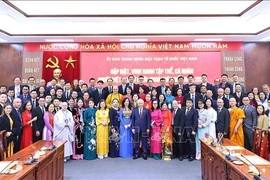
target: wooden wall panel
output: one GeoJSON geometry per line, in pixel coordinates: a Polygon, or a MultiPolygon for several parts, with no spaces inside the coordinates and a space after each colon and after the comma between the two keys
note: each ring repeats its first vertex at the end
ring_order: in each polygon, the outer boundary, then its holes
{"type": "Polygon", "coordinates": [[[264,83],[268,83],[270,86],[270,43],[244,43],[244,48],[243,46],[244,52],[245,63],[246,75],[246,81],[247,91],[250,91],[252,87],[258,87],[260,90],[264,83]]]}
{"type": "Polygon", "coordinates": [[[0,84],[8,85],[8,86],[13,84],[13,80],[15,76],[19,76],[20,78],[22,75],[22,69],[23,49],[23,44],[0,44],[0,84]]]}

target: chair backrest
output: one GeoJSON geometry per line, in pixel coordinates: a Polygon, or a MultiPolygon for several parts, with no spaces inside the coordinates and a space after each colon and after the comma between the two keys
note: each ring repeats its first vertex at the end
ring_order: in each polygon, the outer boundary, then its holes
{"type": "Polygon", "coordinates": [[[4,160],[5,158],[5,151],[7,154],[7,144],[6,131],[4,130],[2,131],[0,131],[0,161],[4,160]]]}

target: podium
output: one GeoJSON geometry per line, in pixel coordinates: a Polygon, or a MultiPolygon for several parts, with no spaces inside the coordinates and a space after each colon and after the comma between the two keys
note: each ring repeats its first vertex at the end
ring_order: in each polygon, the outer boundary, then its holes
{"type": "MultiPolygon", "coordinates": [[[[214,147],[211,146],[205,142],[201,140],[201,167],[202,179],[205,180],[215,180],[213,179],[222,180],[253,180],[253,175],[252,175],[248,173],[249,167],[248,165],[244,163],[243,165],[237,165],[230,161],[226,160],[225,155],[220,152],[214,147]]],[[[262,174],[262,178],[263,177],[267,179],[270,179],[270,166],[264,166],[258,165],[257,167],[260,169],[264,168],[266,172],[262,174]]],[[[235,150],[236,153],[241,153],[241,154],[249,156],[249,155],[256,156],[258,156],[244,148],[240,149],[242,150],[235,150]]],[[[237,145],[227,139],[224,139],[223,146],[237,146],[237,145]]]]}
{"type": "MultiPolygon", "coordinates": [[[[23,165],[23,168],[18,173],[12,174],[0,174],[0,180],[49,180],[47,179],[54,180],[63,180],[64,178],[64,147],[65,141],[60,141],[56,140],[58,141],[53,141],[53,143],[56,147],[56,149],[49,151],[45,151],[45,155],[41,156],[40,157],[36,162],[30,165],[23,165]]],[[[39,141],[35,143],[7,158],[6,161],[11,161],[19,159],[19,161],[20,161],[24,162],[30,158],[31,158],[31,153],[34,157],[35,151],[39,150],[43,147],[48,147],[52,145],[52,141],[39,141]]]]}

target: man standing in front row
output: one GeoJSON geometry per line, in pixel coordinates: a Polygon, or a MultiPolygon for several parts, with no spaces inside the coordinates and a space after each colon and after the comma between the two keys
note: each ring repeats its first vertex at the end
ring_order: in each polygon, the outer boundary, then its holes
{"type": "Polygon", "coordinates": [[[245,117],[243,125],[244,135],[244,147],[249,150],[252,151],[254,139],[254,129],[256,128],[257,124],[257,112],[255,108],[251,105],[249,104],[250,102],[249,98],[246,96],[245,95],[242,99],[243,103],[243,106],[239,107],[244,110],[245,117]]]}
{"type": "MultiPolygon", "coordinates": [[[[185,119],[184,136],[184,140],[186,145],[186,149],[189,155],[184,158],[188,158],[190,162],[194,160],[195,154],[195,138],[198,126],[198,119],[199,117],[198,112],[193,106],[193,101],[191,98],[187,98],[189,99],[186,99],[186,106],[183,110],[185,114],[185,119]]],[[[180,156],[179,160],[181,160],[183,158],[183,154],[180,154],[180,156]]]]}
{"type": "Polygon", "coordinates": [[[218,109],[217,113],[216,130],[216,137],[221,137],[222,134],[225,137],[223,138],[228,138],[229,125],[230,121],[230,114],[228,110],[224,107],[224,103],[223,99],[217,99],[217,103],[218,109]]]}
{"type": "Polygon", "coordinates": [[[147,108],[143,108],[144,102],[142,99],[140,99],[136,102],[138,103],[138,107],[132,111],[132,116],[131,114],[132,120],[132,133],[134,134],[135,148],[135,154],[133,158],[133,159],[137,159],[140,157],[139,154],[139,148],[140,140],[142,140],[143,154],[143,159],[146,160],[147,160],[147,138],[150,131],[150,123],[151,125],[150,118],[150,114],[147,108]]]}

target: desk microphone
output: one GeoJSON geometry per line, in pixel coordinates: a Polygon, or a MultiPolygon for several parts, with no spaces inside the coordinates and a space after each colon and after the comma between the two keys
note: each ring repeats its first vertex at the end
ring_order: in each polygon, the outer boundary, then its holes
{"type": "Polygon", "coordinates": [[[34,158],[32,154],[25,154],[27,155],[22,156],[16,159],[19,160],[24,157],[27,156],[31,155],[30,156],[32,157],[30,158],[23,163],[26,165],[30,165],[37,161],[38,160],[34,158]]]}
{"type": "Polygon", "coordinates": [[[48,147],[45,149],[50,151],[56,149],[56,147],[53,142],[54,141],[47,141],[45,142],[50,142],[51,144],[52,145],[48,147]]]}
{"type": "Polygon", "coordinates": [[[211,139],[212,140],[210,145],[214,147],[216,147],[216,142],[215,144],[214,139],[210,134],[206,133],[205,132],[205,137],[208,139],[209,136],[211,139]]]}
{"type": "Polygon", "coordinates": [[[253,178],[253,180],[268,180],[265,178],[261,177],[261,174],[259,168],[249,160],[242,154],[241,153],[241,157],[242,157],[247,161],[253,166],[257,169],[259,174],[258,175],[254,175],[253,178]]]}
{"type": "Polygon", "coordinates": [[[232,156],[231,157],[230,151],[226,146],[222,145],[221,146],[223,147],[227,150],[229,154],[227,155],[225,155],[225,156],[228,161],[235,161],[238,159],[236,158],[232,156]]]}
{"type": "Polygon", "coordinates": [[[13,160],[5,166],[0,173],[5,173],[5,170],[15,161],[13,160]]]}

